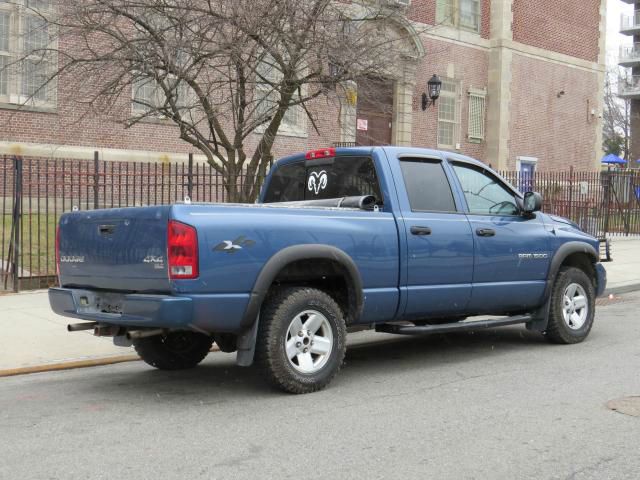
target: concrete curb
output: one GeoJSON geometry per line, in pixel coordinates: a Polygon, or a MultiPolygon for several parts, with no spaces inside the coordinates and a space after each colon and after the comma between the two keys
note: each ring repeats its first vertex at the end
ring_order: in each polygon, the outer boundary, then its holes
{"type": "Polygon", "coordinates": [[[8,369],[0,370],[0,378],[5,377],[29,374],[64,370],[100,366],[141,360],[138,355],[123,355],[117,356],[80,360],[66,361],[55,363],[8,369]]]}
{"type": "MultiPolygon", "coordinates": [[[[84,368],[109,365],[127,362],[138,361],[142,359],[137,355],[121,355],[119,356],[104,357],[89,359],[65,361],[54,363],[0,370],[0,378],[5,377],[47,372],[84,368]]],[[[217,352],[220,350],[214,345],[210,352],[217,352]]]]}
{"type": "Polygon", "coordinates": [[[640,282],[635,283],[624,285],[608,288],[605,291],[604,295],[615,294],[621,294],[628,293],[640,290],[640,282]]]}

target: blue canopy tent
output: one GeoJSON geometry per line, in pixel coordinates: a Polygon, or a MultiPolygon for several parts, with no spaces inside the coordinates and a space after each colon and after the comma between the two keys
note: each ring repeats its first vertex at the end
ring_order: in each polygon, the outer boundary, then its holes
{"type": "Polygon", "coordinates": [[[602,158],[601,163],[610,165],[613,164],[617,164],[621,165],[627,163],[627,161],[621,158],[614,154],[609,154],[602,158]]]}

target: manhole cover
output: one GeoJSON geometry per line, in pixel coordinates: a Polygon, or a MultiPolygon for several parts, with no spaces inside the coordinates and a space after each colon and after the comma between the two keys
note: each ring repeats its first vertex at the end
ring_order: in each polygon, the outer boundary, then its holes
{"type": "Polygon", "coordinates": [[[627,396],[607,402],[606,406],[610,409],[617,412],[631,416],[640,417],[640,396],[627,396]]]}

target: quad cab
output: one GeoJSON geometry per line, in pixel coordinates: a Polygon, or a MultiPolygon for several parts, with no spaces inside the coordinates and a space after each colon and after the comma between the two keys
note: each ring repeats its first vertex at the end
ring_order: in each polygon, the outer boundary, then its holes
{"type": "Polygon", "coordinates": [[[365,328],[400,334],[423,334],[522,324],[558,344],[583,342],[593,326],[596,297],[604,292],[607,276],[599,258],[599,242],[566,219],[541,213],[542,198],[535,192],[520,193],[483,163],[457,154],[423,149],[392,147],[322,149],[282,159],[271,169],[257,204],[186,204],[72,212],[61,216],[57,241],[60,287],[49,290],[51,307],[58,314],[87,321],[69,325],[69,330],[92,329],[96,335],[112,336],[117,345],[133,345],[144,361],[162,370],[195,367],[216,343],[222,352],[236,352],[238,365],[258,364],[272,383],[287,392],[304,393],[324,388],[338,372],[345,356],[347,331],[365,328]],[[496,318],[473,320],[480,315],[496,318]]]}

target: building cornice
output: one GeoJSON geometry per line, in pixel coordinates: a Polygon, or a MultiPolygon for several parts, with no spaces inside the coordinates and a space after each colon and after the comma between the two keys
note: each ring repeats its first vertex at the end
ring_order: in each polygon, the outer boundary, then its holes
{"type": "MultiPolygon", "coordinates": [[[[506,36],[500,37],[494,37],[490,40],[482,38],[479,34],[443,25],[432,26],[416,22],[412,22],[416,30],[423,38],[427,38],[487,52],[496,48],[504,48],[509,49],[516,53],[541,60],[589,71],[598,72],[605,72],[604,56],[599,55],[597,63],[590,61],[518,42],[514,40],[502,30],[499,30],[506,36]]],[[[607,8],[603,7],[602,12],[606,12],[607,8]]]]}
{"type": "MultiPolygon", "coordinates": [[[[54,159],[92,160],[96,151],[100,154],[98,159],[119,162],[126,162],[130,161],[137,162],[168,163],[188,163],[188,154],[125,149],[103,148],[95,148],[83,146],[26,143],[20,142],[0,141],[0,155],[35,157],[54,159]]],[[[194,163],[207,163],[204,155],[194,153],[194,163]]]]}
{"type": "Polygon", "coordinates": [[[491,48],[505,48],[511,50],[516,53],[529,57],[570,67],[593,72],[605,72],[605,65],[596,62],[592,62],[564,54],[547,50],[506,39],[491,40],[491,48]]]}
{"type": "Polygon", "coordinates": [[[436,40],[444,41],[465,47],[479,50],[488,51],[490,47],[490,43],[489,40],[482,38],[479,34],[464,30],[443,25],[435,26],[427,26],[421,23],[421,27],[416,28],[416,31],[423,32],[424,37],[436,40]]]}

